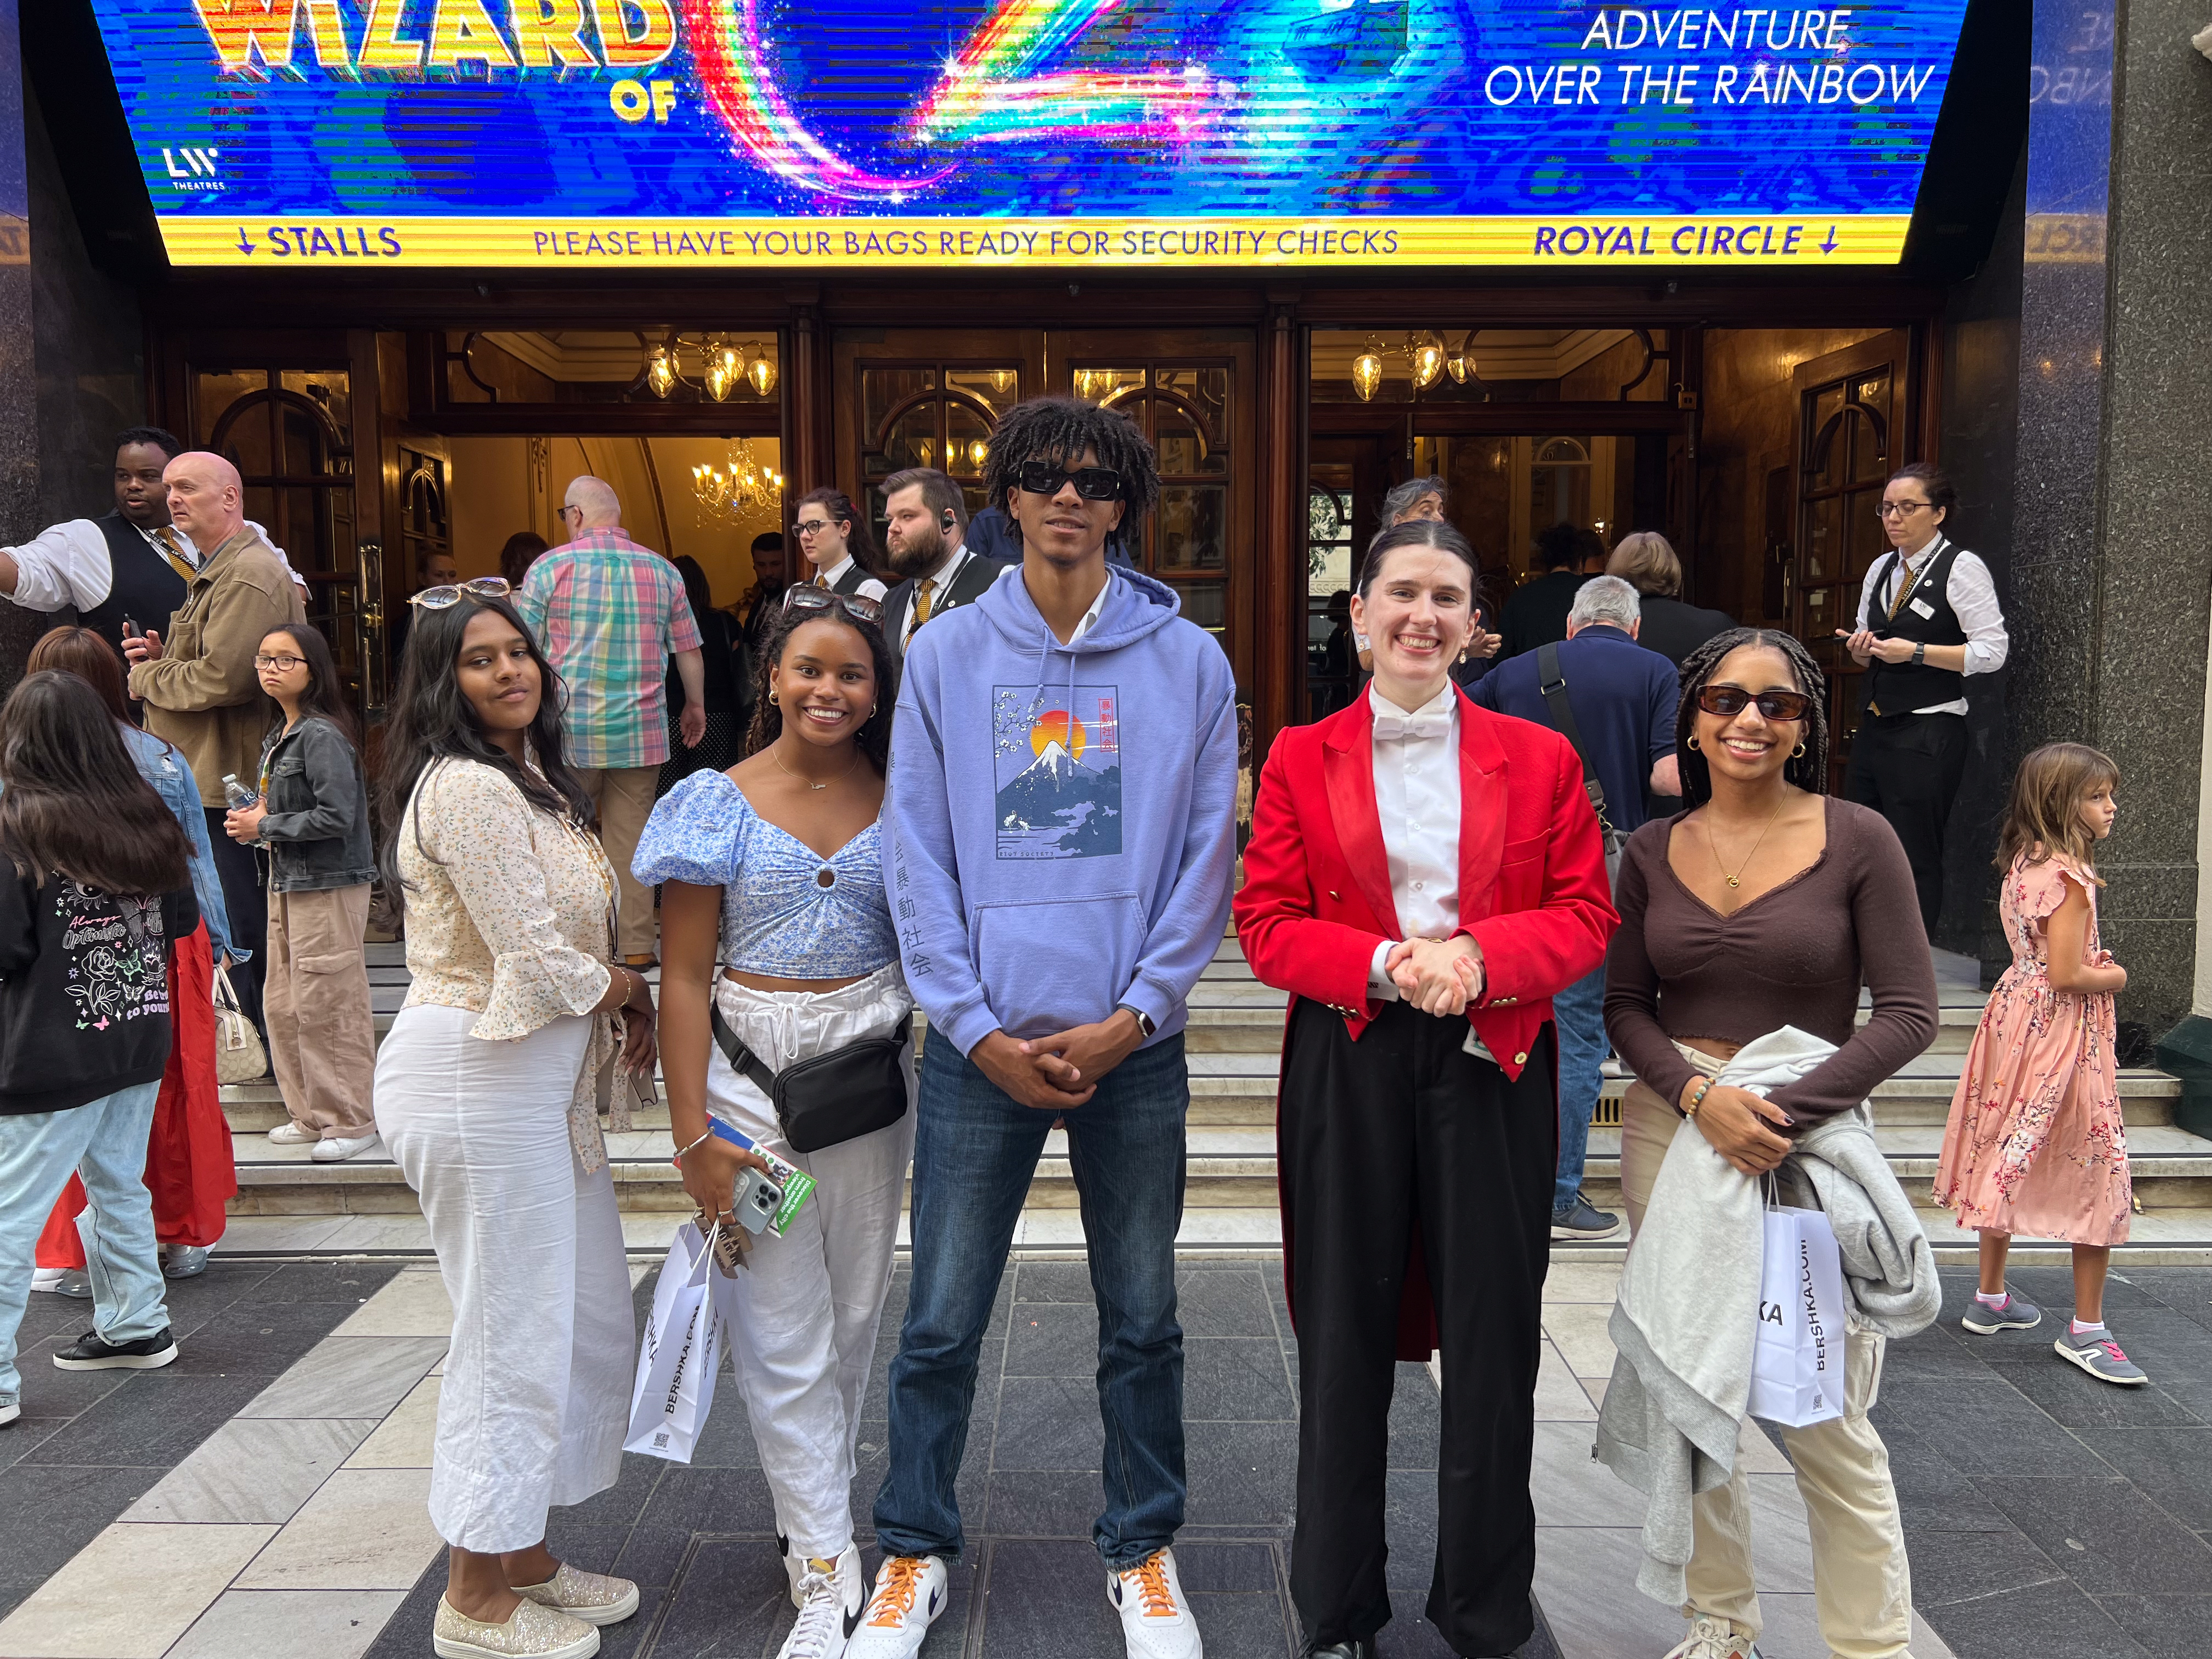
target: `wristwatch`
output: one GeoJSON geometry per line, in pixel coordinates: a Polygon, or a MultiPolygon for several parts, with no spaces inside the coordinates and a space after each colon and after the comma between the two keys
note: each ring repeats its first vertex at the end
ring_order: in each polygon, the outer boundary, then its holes
{"type": "Polygon", "coordinates": [[[1157,1028],[1153,1021],[1141,1011],[1124,1002],[1117,1006],[1117,1010],[1130,1012],[1138,1024],[1142,1036],[1147,1041],[1156,1035],[1157,1028]]]}
{"type": "Polygon", "coordinates": [[[1917,644],[1911,660],[1914,665],[1923,665],[1925,662],[1925,656],[1927,647],[1924,641],[1917,644]]]}

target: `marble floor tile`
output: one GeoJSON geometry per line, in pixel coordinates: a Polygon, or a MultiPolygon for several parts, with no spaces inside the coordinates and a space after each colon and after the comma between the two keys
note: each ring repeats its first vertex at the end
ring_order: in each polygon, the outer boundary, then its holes
{"type": "Polygon", "coordinates": [[[441,1274],[433,1265],[410,1265],[331,1333],[339,1337],[410,1337],[447,1339],[453,1327],[452,1306],[441,1274]]]}
{"type": "Polygon", "coordinates": [[[160,1659],[278,1529],[269,1525],[118,1525],[110,1526],[0,1623],[0,1652],[14,1659],[160,1659]]]}
{"type": "Polygon", "coordinates": [[[231,1591],[226,1592],[165,1656],[165,1659],[360,1659],[405,1598],[395,1591],[231,1591]]]}
{"type": "Polygon", "coordinates": [[[377,1252],[405,1251],[429,1253],[431,1247],[427,1221],[418,1215],[374,1214],[349,1216],[319,1249],[332,1252],[377,1252]]]}
{"type": "Polygon", "coordinates": [[[380,1425],[361,1443],[343,1466],[349,1469],[374,1468],[428,1468],[431,1465],[441,1378],[433,1375],[421,1381],[380,1425]]]}
{"type": "Polygon", "coordinates": [[[1640,1528],[1644,1518],[1645,1498],[1591,1455],[1595,1426],[1586,1422],[1537,1422],[1530,1488],[1540,1528],[1640,1528]]]}
{"type": "Polygon", "coordinates": [[[247,1418],[367,1417],[380,1419],[388,1413],[443,1356],[447,1345],[442,1339],[333,1337],[325,1339],[238,1413],[247,1418]]]}
{"type": "Polygon", "coordinates": [[[284,1522],[377,1426],[374,1419],[234,1419],[213,1434],[125,1513],[121,1519],[132,1522],[284,1522]]]}
{"type": "Polygon", "coordinates": [[[1554,1261],[1548,1269],[1543,1292],[1544,1303],[1596,1303],[1610,1307],[1617,1297],[1620,1264],[1563,1261],[1554,1261]]]}
{"type": "Polygon", "coordinates": [[[239,1589],[405,1590],[412,1587],[441,1545],[429,1522],[427,1505],[430,1476],[428,1469],[343,1469],[335,1474],[255,1559],[237,1581],[239,1589]]]}
{"type": "Polygon", "coordinates": [[[1642,1595],[1634,1586],[1641,1555],[1637,1526],[1617,1528],[1539,1526],[1534,1590],[1565,1659],[1643,1659],[1662,1654],[1681,1640],[1687,1626],[1676,1611],[1642,1595]]]}
{"type": "Polygon", "coordinates": [[[1544,1330],[1577,1377],[1609,1377],[1613,1370],[1614,1348],[1607,1329],[1613,1309],[1610,1303],[1547,1304],[1543,1310],[1544,1330]]]}
{"type": "Polygon", "coordinates": [[[341,1215],[292,1216],[234,1216],[228,1218],[223,1237],[212,1249],[216,1255],[243,1252],[282,1255],[321,1250],[349,1218],[341,1215]]]}
{"type": "Polygon", "coordinates": [[[1535,1414],[1538,1421],[1595,1422],[1597,1413],[1595,1405],[1553,1345],[1547,1342],[1541,1351],[1535,1398],[1535,1414]]]}

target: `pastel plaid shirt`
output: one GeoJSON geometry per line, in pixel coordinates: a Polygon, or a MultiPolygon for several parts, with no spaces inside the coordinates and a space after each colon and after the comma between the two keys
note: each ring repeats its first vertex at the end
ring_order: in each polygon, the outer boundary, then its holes
{"type": "Polygon", "coordinates": [[[631,541],[619,526],[585,532],[532,562],[515,605],[564,684],[566,694],[563,718],[568,761],[582,769],[657,767],[670,758],[665,685],[672,654],[701,648],[702,640],[679,574],[671,562],[631,541]]]}

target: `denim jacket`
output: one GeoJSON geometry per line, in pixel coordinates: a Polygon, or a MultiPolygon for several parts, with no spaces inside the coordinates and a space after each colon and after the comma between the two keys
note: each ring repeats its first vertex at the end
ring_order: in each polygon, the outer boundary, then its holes
{"type": "Polygon", "coordinates": [[[162,739],[138,727],[118,723],[125,744],[142,777],[154,787],[184,829],[190,846],[192,886],[202,918],[207,924],[214,957],[219,962],[226,954],[240,963],[250,959],[253,952],[232,940],[224,899],[215,869],[206,815],[192,775],[181,752],[162,739]]]}
{"type": "Polygon", "coordinates": [[[260,769],[266,812],[259,825],[259,837],[269,855],[270,892],[323,890],[368,884],[375,879],[367,793],[362,769],[352,745],[335,726],[319,716],[307,716],[289,732],[278,726],[264,740],[260,769]]]}

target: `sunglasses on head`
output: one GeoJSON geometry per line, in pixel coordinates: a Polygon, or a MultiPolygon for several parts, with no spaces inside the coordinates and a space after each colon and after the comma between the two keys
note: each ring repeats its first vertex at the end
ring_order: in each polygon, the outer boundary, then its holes
{"type": "Polygon", "coordinates": [[[410,597],[409,604],[434,611],[451,607],[465,597],[479,599],[506,599],[512,595],[513,588],[503,577],[484,576],[454,584],[444,584],[427,588],[410,597]]]}
{"type": "Polygon", "coordinates": [[[781,609],[787,614],[827,613],[833,609],[842,609],[853,619],[873,624],[880,621],[881,607],[878,600],[861,595],[839,595],[817,586],[798,586],[786,590],[781,609]]]}
{"type": "Polygon", "coordinates": [[[1096,466],[1064,470],[1043,461],[1024,462],[1018,476],[1018,485],[1025,493],[1054,495],[1072,478],[1079,496],[1087,501],[1114,501],[1122,495],[1122,482],[1119,474],[1111,468],[1096,466]]]}
{"type": "Polygon", "coordinates": [[[1698,707],[1707,714],[1732,718],[1755,703],[1762,717],[1771,721],[1788,722],[1805,720],[1812,708],[1813,700],[1802,693],[1784,690],[1771,690],[1754,694],[1735,686],[1710,684],[1698,690],[1698,707]]]}

